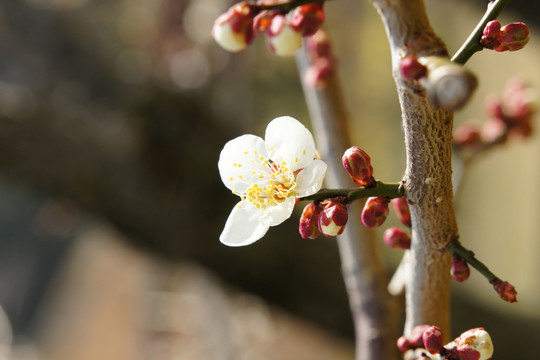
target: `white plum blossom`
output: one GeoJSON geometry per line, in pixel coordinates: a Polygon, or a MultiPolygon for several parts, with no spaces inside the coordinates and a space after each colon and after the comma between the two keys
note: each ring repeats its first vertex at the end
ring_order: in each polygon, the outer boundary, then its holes
{"type": "Polygon", "coordinates": [[[248,245],[262,238],[271,226],[278,225],[290,217],[298,197],[310,196],[320,190],[327,167],[323,161],[316,158],[316,149],[312,135],[300,122],[291,117],[283,116],[272,120],[267,126],[264,140],[256,135],[243,135],[228,142],[221,152],[218,165],[221,178],[226,187],[241,198],[230,214],[220,237],[222,243],[229,246],[243,246],[248,245]]]}

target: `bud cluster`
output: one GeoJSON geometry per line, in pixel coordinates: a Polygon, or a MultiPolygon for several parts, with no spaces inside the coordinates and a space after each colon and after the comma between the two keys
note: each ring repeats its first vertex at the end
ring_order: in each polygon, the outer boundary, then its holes
{"type": "Polygon", "coordinates": [[[328,35],[324,30],[320,29],[312,36],[307,41],[308,54],[311,64],[304,75],[304,81],[307,86],[315,87],[322,90],[326,88],[330,76],[334,74],[335,68],[336,60],[331,51],[331,44],[328,35]]]}
{"type": "Polygon", "coordinates": [[[345,228],[348,218],[348,214],[346,206],[347,202],[346,198],[340,197],[327,199],[322,201],[314,201],[310,203],[304,208],[299,225],[299,231],[303,239],[312,239],[316,238],[321,234],[327,237],[333,237],[342,234],[345,228]]]}
{"type": "Polygon", "coordinates": [[[493,20],[487,23],[484,29],[482,38],[481,38],[480,43],[484,48],[491,49],[499,52],[508,51],[515,51],[523,48],[529,42],[529,29],[526,24],[519,22],[511,23],[501,27],[501,25],[498,20],[493,20]]]}
{"type": "Polygon", "coordinates": [[[493,343],[488,333],[482,328],[476,328],[468,330],[452,341],[445,345],[443,340],[444,336],[440,328],[435,326],[423,325],[414,327],[409,337],[402,336],[398,339],[397,344],[398,349],[404,354],[404,359],[431,359],[466,360],[490,360],[493,353],[493,343]]]}
{"type": "Polygon", "coordinates": [[[506,83],[502,96],[493,94],[487,97],[485,101],[485,110],[489,119],[481,127],[471,124],[464,124],[455,129],[453,142],[455,146],[460,149],[479,150],[506,142],[509,136],[513,135],[525,138],[531,136],[533,130],[532,121],[536,111],[534,100],[534,94],[521,79],[513,78],[506,83]]]}
{"type": "Polygon", "coordinates": [[[311,36],[317,32],[325,17],[322,1],[298,6],[289,11],[283,10],[279,7],[280,2],[260,0],[255,3],[242,1],[232,6],[223,14],[217,18],[213,26],[212,35],[218,44],[226,50],[233,52],[241,51],[251,44],[257,34],[265,34],[266,42],[270,51],[279,56],[286,57],[293,56],[302,44],[302,38],[311,36]]]}

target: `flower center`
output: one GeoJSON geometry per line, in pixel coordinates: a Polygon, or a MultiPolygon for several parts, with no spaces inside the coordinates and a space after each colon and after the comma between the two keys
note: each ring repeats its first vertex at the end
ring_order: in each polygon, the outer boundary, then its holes
{"type": "Polygon", "coordinates": [[[269,160],[268,165],[271,171],[269,175],[263,176],[262,181],[253,184],[247,188],[244,199],[248,200],[251,204],[258,208],[266,209],[269,206],[274,206],[283,202],[288,198],[296,195],[296,187],[295,174],[289,170],[284,162],[279,166],[275,163],[269,160]]]}

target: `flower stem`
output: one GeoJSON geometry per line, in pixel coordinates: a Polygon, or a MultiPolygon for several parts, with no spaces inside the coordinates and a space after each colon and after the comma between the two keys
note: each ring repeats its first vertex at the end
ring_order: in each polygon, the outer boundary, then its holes
{"type": "Polygon", "coordinates": [[[488,22],[497,18],[504,8],[511,0],[491,0],[488,5],[486,12],[476,27],[462,46],[451,59],[454,62],[461,64],[465,64],[473,54],[484,49],[480,44],[480,40],[483,34],[483,31],[488,22]]]}
{"type": "Polygon", "coordinates": [[[323,189],[312,195],[300,199],[303,200],[323,200],[336,197],[346,197],[350,201],[376,196],[395,198],[401,197],[404,195],[404,191],[400,183],[389,183],[377,182],[375,186],[369,187],[362,187],[347,189],[323,189]]]}
{"type": "Polygon", "coordinates": [[[449,249],[452,254],[458,256],[462,258],[484,276],[489,281],[499,278],[489,270],[486,265],[485,265],[475,257],[474,253],[462,246],[458,240],[456,240],[450,245],[449,249]]]}

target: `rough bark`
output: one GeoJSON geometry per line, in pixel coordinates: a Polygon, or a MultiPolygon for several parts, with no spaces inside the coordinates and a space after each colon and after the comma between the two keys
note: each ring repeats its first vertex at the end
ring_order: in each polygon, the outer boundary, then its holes
{"type": "Polygon", "coordinates": [[[410,277],[406,283],[406,316],[405,333],[409,332],[415,325],[427,323],[437,325],[446,333],[450,333],[449,307],[450,289],[450,254],[445,249],[449,242],[457,237],[458,232],[453,203],[451,173],[451,145],[453,113],[434,106],[429,102],[426,92],[418,85],[404,80],[399,73],[399,64],[402,58],[409,54],[421,56],[435,55],[444,56],[447,52],[444,44],[434,33],[429,23],[422,0],[372,0],[384,23],[389,41],[392,55],[393,70],[402,112],[407,158],[407,167],[403,181],[412,216],[412,241],[409,265],[410,277]]]}

